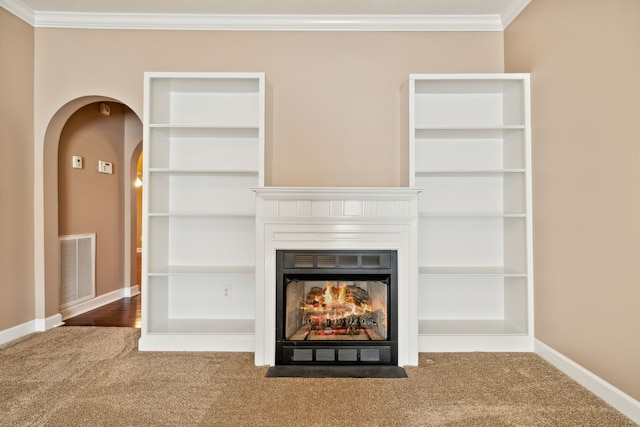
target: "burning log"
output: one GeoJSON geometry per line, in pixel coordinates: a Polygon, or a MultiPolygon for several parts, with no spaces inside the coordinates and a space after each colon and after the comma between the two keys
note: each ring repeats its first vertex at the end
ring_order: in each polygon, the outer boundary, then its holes
{"type": "Polygon", "coordinates": [[[376,329],[382,320],[384,315],[381,310],[372,311],[369,307],[370,298],[366,290],[355,285],[345,285],[337,286],[337,282],[327,282],[326,286],[322,288],[316,286],[310,289],[303,301],[302,309],[304,313],[302,323],[309,326],[312,331],[325,331],[329,333],[350,334],[358,334],[363,329],[376,329]]]}

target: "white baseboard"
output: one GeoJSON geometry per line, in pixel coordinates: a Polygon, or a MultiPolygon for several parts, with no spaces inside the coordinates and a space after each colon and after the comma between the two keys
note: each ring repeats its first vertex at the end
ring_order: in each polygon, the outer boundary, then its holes
{"type": "Polygon", "coordinates": [[[534,341],[534,352],[581,385],[596,395],[636,423],[640,424],[640,402],[623,392],[557,351],[538,340],[534,341]]]}
{"type": "Polygon", "coordinates": [[[138,295],[140,292],[138,284],[133,286],[124,288],[124,296],[127,297],[132,297],[138,295]]]}
{"type": "Polygon", "coordinates": [[[125,287],[97,297],[93,299],[67,308],[61,311],[62,319],[64,320],[92,310],[123,298],[137,295],[139,292],[137,285],[132,287],[125,287]]]}
{"type": "Polygon", "coordinates": [[[62,325],[63,324],[61,315],[59,313],[44,319],[35,319],[5,330],[0,331],[0,345],[7,343],[14,340],[18,339],[35,332],[42,332],[62,325]]]}
{"type": "Polygon", "coordinates": [[[58,313],[54,315],[44,319],[35,319],[35,331],[39,332],[43,332],[50,329],[63,325],[61,313],[58,313]]]}
{"type": "Polygon", "coordinates": [[[27,335],[32,333],[36,331],[35,326],[35,320],[33,320],[2,331],[0,331],[0,345],[4,344],[27,335]]]}

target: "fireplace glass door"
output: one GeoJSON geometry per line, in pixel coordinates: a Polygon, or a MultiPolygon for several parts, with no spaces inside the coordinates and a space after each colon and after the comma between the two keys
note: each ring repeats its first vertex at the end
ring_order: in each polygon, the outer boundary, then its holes
{"type": "Polygon", "coordinates": [[[285,339],[296,341],[329,341],[333,340],[360,341],[385,341],[387,337],[388,280],[309,280],[293,279],[286,282],[285,339]]]}
{"type": "Polygon", "coordinates": [[[276,364],[397,364],[397,263],[395,251],[297,251],[276,251],[276,294],[276,364]]]}

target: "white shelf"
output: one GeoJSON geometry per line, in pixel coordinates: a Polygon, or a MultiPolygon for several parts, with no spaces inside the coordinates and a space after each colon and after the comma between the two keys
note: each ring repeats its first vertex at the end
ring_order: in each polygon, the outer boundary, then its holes
{"type": "Polygon", "coordinates": [[[143,282],[142,333],[140,344],[141,350],[248,351],[255,343],[255,194],[252,189],[264,185],[264,73],[145,73],[145,85],[143,227],[143,282]]]}
{"type": "Polygon", "coordinates": [[[418,215],[421,218],[462,218],[460,219],[469,218],[526,218],[526,214],[515,213],[489,212],[419,212],[418,215]]]}
{"type": "Polygon", "coordinates": [[[197,212],[152,212],[148,213],[148,217],[182,217],[205,218],[209,217],[214,218],[255,218],[255,212],[250,212],[232,211],[226,212],[206,211],[201,211],[197,212]]]}
{"type": "Polygon", "coordinates": [[[242,170],[230,169],[226,170],[220,169],[188,169],[184,168],[180,169],[176,168],[150,168],[149,173],[159,174],[192,175],[205,175],[209,176],[214,175],[240,175],[257,176],[260,172],[257,170],[242,170]]]}
{"type": "Polygon", "coordinates": [[[152,131],[160,131],[169,136],[176,137],[197,137],[201,136],[222,137],[258,137],[260,130],[259,126],[253,125],[242,126],[236,125],[223,125],[225,124],[212,125],[204,123],[202,124],[181,124],[159,123],[150,123],[148,128],[152,131]]]}
{"type": "Polygon", "coordinates": [[[506,174],[523,174],[527,171],[524,169],[507,169],[485,170],[480,169],[472,170],[452,170],[442,169],[440,170],[416,170],[415,173],[418,176],[424,175],[427,176],[431,175],[434,176],[452,176],[461,175],[459,176],[476,175],[481,176],[485,175],[494,176],[498,176],[506,174]]]}
{"type": "MultiPolygon", "coordinates": [[[[423,190],[418,196],[419,336],[436,338],[438,351],[473,351],[473,345],[480,344],[484,350],[496,342],[503,351],[509,337],[517,337],[513,348],[522,348],[521,337],[533,338],[529,77],[525,74],[411,75],[409,109],[410,109],[410,185],[423,190]]],[[[430,349],[436,341],[425,341],[430,349]]]]}
{"type": "Polygon", "coordinates": [[[187,266],[171,265],[161,268],[157,268],[149,272],[149,276],[208,276],[231,275],[246,275],[251,276],[255,274],[255,266],[187,266]]]}
{"type": "Polygon", "coordinates": [[[153,327],[148,334],[171,334],[190,335],[194,334],[201,335],[225,335],[254,334],[255,328],[255,319],[167,319],[167,320],[153,327]]]}
{"type": "Polygon", "coordinates": [[[525,125],[500,125],[496,126],[416,126],[414,130],[416,141],[428,141],[434,139],[442,139],[461,138],[474,140],[492,138],[502,138],[508,135],[525,129],[525,125]]]}
{"type": "Polygon", "coordinates": [[[526,273],[508,269],[502,266],[477,266],[455,267],[419,267],[419,275],[434,276],[487,276],[510,277],[527,277],[526,273]]]}
{"type": "Polygon", "coordinates": [[[419,320],[419,334],[422,335],[527,335],[527,331],[524,329],[501,319],[492,320],[482,319],[470,319],[466,320],[419,320]]]}

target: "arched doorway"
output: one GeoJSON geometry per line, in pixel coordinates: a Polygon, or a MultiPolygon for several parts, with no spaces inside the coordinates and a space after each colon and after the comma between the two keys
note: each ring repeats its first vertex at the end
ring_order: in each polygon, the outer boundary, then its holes
{"type": "MultiPolygon", "coordinates": [[[[38,297],[48,313],[54,305],[60,317],[65,318],[94,308],[126,296],[131,296],[139,293],[139,284],[136,280],[137,263],[136,248],[137,225],[136,221],[137,203],[135,184],[136,170],[131,159],[138,159],[142,150],[142,123],[139,116],[126,105],[108,97],[82,97],[69,102],[54,115],[47,129],[44,143],[43,176],[44,243],[45,287],[39,290],[38,297]],[[102,230],[102,243],[109,241],[110,245],[98,249],[96,258],[96,297],[65,313],[59,312],[60,302],[59,292],[60,282],[58,235],[71,231],[78,232],[83,227],[90,227],[91,209],[97,213],[107,209],[113,222],[109,231],[102,230]],[[77,156],[86,157],[84,177],[91,177],[88,183],[77,182],[62,188],[58,174],[71,163],[72,150],[81,150],[81,145],[73,145],[88,135],[92,135],[93,141],[99,140],[87,157],[78,151],[77,156]],[[92,192],[99,196],[104,195],[104,188],[95,185],[96,181],[110,187],[112,197],[102,205],[88,195],[92,192]],[[98,159],[112,163],[112,174],[98,174],[98,159]],[[73,190],[77,184],[88,186],[80,199],[75,198],[73,190]],[[99,148],[104,139],[109,139],[111,144],[117,139],[116,147],[110,151],[99,148]],[[96,122],[101,118],[112,121],[107,127],[106,134],[100,135],[101,123],[96,122]],[[71,139],[70,148],[60,157],[59,152],[66,137],[71,139]],[[100,266],[104,272],[110,269],[116,271],[107,273],[105,278],[100,276],[100,266]],[[109,250],[112,256],[110,261],[104,252],[109,250]],[[69,215],[68,207],[74,212],[69,215]],[[104,105],[109,114],[105,114],[104,105]]],[[[47,316],[48,323],[55,316],[47,316]]],[[[96,241],[101,242],[101,237],[99,233],[96,241]]]]}

